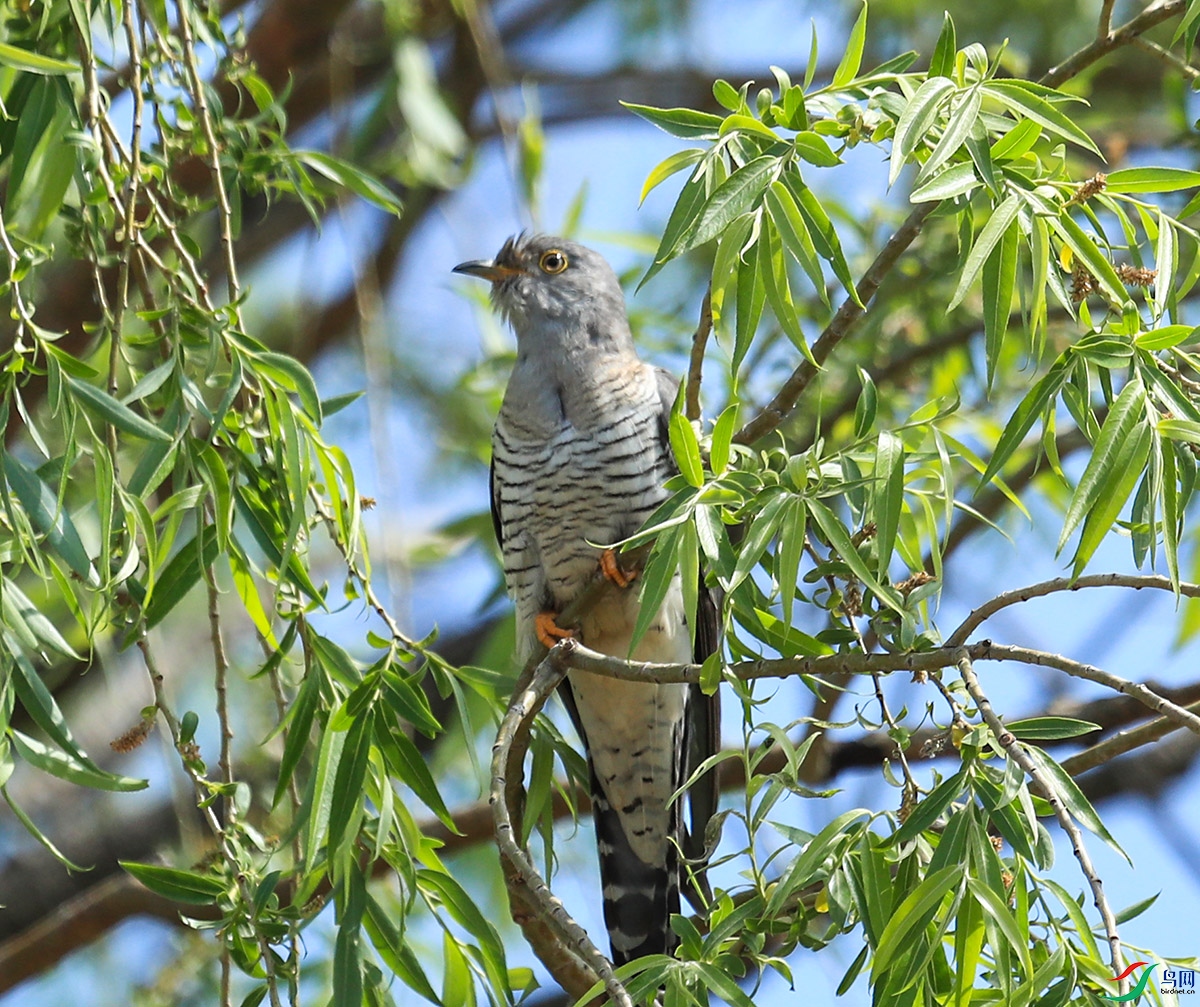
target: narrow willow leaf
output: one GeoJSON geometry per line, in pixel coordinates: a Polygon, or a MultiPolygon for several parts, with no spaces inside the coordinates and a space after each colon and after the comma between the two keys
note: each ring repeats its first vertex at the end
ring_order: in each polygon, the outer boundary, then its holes
{"type": "Polygon", "coordinates": [[[643,186],[639,200],[639,205],[643,202],[650,192],[669,177],[700,160],[704,153],[703,149],[695,148],[690,148],[672,154],[657,165],[647,177],[643,186]]]}
{"type": "Polygon", "coordinates": [[[641,593],[639,597],[639,610],[630,645],[630,653],[633,653],[656,617],[674,578],[678,572],[676,561],[680,528],[676,526],[658,536],[652,549],[641,578],[641,593]]]}
{"type": "Polygon", "coordinates": [[[946,310],[951,311],[960,304],[983,268],[995,247],[1014,222],[1019,208],[1019,200],[1016,194],[1010,194],[993,212],[979,234],[967,258],[956,290],[946,310]]]}
{"type": "Polygon", "coordinates": [[[1164,318],[1174,286],[1173,282],[1178,263],[1178,251],[1175,230],[1168,217],[1160,210],[1158,216],[1158,224],[1159,232],[1156,244],[1156,261],[1157,275],[1155,281],[1155,317],[1159,319],[1164,318]]]}
{"type": "Polygon", "coordinates": [[[962,865],[951,865],[926,877],[901,903],[886,927],[876,950],[871,973],[873,982],[877,981],[890,967],[897,954],[908,947],[914,934],[921,932],[932,918],[946,894],[956,885],[965,880],[962,865]]]}
{"type": "Polygon", "coordinates": [[[428,807],[452,834],[461,834],[444,802],[430,769],[415,745],[395,722],[390,720],[385,708],[376,708],[375,713],[375,735],[386,755],[389,772],[411,789],[418,799],[428,807]]]}
{"type": "Polygon", "coordinates": [[[19,624],[27,628],[34,642],[30,649],[36,649],[41,645],[45,645],[62,655],[81,662],[85,660],[68,642],[56,626],[24,593],[14,582],[6,577],[0,577],[0,603],[3,607],[6,622],[15,632],[19,624]]]}
{"type": "Polygon", "coordinates": [[[823,865],[833,849],[840,844],[854,842],[866,826],[862,819],[871,817],[870,813],[862,809],[855,809],[842,813],[830,822],[808,842],[801,853],[788,866],[772,890],[762,918],[776,918],[794,892],[821,878],[823,865]]]}
{"type": "Polygon", "coordinates": [[[813,131],[801,130],[793,139],[793,146],[800,158],[819,167],[833,167],[843,163],[842,159],[831,149],[827,140],[821,135],[813,131]]]}
{"type": "Polygon", "coordinates": [[[172,439],[170,434],[157,425],[144,418],[100,388],[67,376],[66,383],[79,401],[106,422],[123,431],[134,436],[153,441],[168,442],[172,439]]]}
{"type": "Polygon", "coordinates": [[[1111,407],[1084,472],[1070,502],[1057,548],[1059,553],[1070,536],[1103,496],[1111,494],[1113,479],[1121,476],[1116,470],[1118,459],[1126,453],[1122,450],[1137,427],[1145,425],[1146,407],[1145,387],[1136,377],[1128,382],[1111,407]]]}
{"type": "Polygon", "coordinates": [[[737,427],[738,405],[735,401],[724,409],[714,425],[710,443],[710,465],[715,476],[724,474],[729,464],[733,433],[737,427]]]}
{"type": "Polygon", "coordinates": [[[833,75],[832,84],[834,88],[843,87],[856,77],[860,69],[865,42],[868,6],[865,1],[850,33],[845,51],[833,75]]]}
{"type": "Polygon", "coordinates": [[[58,75],[81,73],[81,67],[77,64],[57,59],[7,43],[0,43],[0,64],[31,73],[46,75],[58,75]]]}
{"type": "Polygon", "coordinates": [[[209,905],[226,892],[228,886],[223,880],[209,875],[191,871],[128,861],[118,861],[121,867],[150,890],[174,902],[199,905],[209,905]]]}
{"type": "Polygon", "coordinates": [[[703,164],[687,178],[669,217],[652,264],[639,282],[639,288],[649,281],[664,265],[680,253],[676,250],[687,234],[694,230],[698,216],[705,204],[706,196],[706,178],[703,164]]]}
{"type": "Polygon", "coordinates": [[[931,827],[953,802],[962,795],[967,785],[967,774],[961,771],[942,781],[927,795],[917,803],[903,823],[888,839],[888,845],[900,845],[915,839],[923,832],[931,827]]]}
{"type": "Polygon", "coordinates": [[[1033,975],[1033,964],[1029,953],[1028,942],[1022,939],[1019,928],[1005,899],[999,895],[988,885],[976,878],[967,876],[967,886],[979,905],[995,924],[997,929],[1007,941],[1020,960],[1023,972],[1021,980],[1027,980],[1033,975]]]}
{"type": "Polygon", "coordinates": [[[928,73],[928,78],[945,77],[950,77],[953,70],[957,48],[955,27],[949,12],[945,10],[942,28],[934,48],[928,73]]]}
{"type": "Polygon", "coordinates": [[[758,211],[753,211],[736,220],[720,238],[713,260],[710,290],[710,310],[714,327],[719,335],[727,334],[732,330],[729,321],[734,312],[726,310],[726,302],[732,289],[735,296],[742,266],[741,255],[747,239],[756,222],[758,211]]]}
{"type": "Polygon", "coordinates": [[[1070,738],[1101,730],[1101,726],[1088,721],[1056,716],[1045,716],[1012,721],[1005,724],[1009,731],[1021,740],[1057,740],[1070,738]]]}
{"type": "Polygon", "coordinates": [[[892,431],[880,431],[876,446],[874,474],[872,485],[872,516],[876,526],[876,540],[878,552],[877,575],[881,581],[886,578],[894,550],[903,504],[905,451],[902,440],[892,431]]]}
{"type": "Polygon", "coordinates": [[[791,623],[792,603],[796,590],[805,538],[806,509],[799,498],[790,498],[784,511],[780,525],[777,570],[777,581],[780,593],[781,607],[785,628],[790,628],[791,623]]]}
{"type": "Polygon", "coordinates": [[[763,278],[767,301],[782,329],[794,346],[804,354],[811,362],[815,363],[800,325],[799,317],[792,296],[787,271],[786,260],[778,233],[770,220],[765,220],[763,226],[763,232],[758,244],[758,252],[760,272],[763,278]]]}
{"type": "Polygon", "coordinates": [[[1128,299],[1128,295],[1123,284],[1111,263],[1092,238],[1085,233],[1077,222],[1065,211],[1057,218],[1050,218],[1050,223],[1076,257],[1080,259],[1097,280],[1112,303],[1119,306],[1124,304],[1128,299]]]}
{"type": "Polygon", "coordinates": [[[923,143],[927,134],[939,115],[943,104],[955,89],[953,82],[945,77],[931,77],[922,83],[906,106],[897,123],[892,143],[892,151],[888,185],[893,185],[907,161],[919,145],[923,143]]]}
{"type": "Polygon", "coordinates": [[[726,116],[719,131],[719,136],[723,137],[732,132],[738,132],[748,134],[773,144],[783,139],[760,120],[750,115],[736,113],[726,116]]]}
{"type": "Polygon", "coordinates": [[[1035,746],[1026,746],[1026,751],[1040,769],[1050,780],[1069,813],[1082,825],[1100,838],[1132,866],[1132,861],[1108,830],[1093,807],[1072,777],[1051,757],[1041,749],[1035,746]]]}
{"type": "Polygon", "coordinates": [[[818,253],[830,263],[835,274],[855,304],[863,308],[837,233],[816,195],[796,177],[789,174],[786,178],[792,193],[804,218],[818,253]]]}
{"type": "Polygon", "coordinates": [[[682,474],[689,484],[698,488],[704,486],[704,475],[699,443],[694,427],[680,409],[673,409],[669,418],[669,438],[673,453],[682,474]]]}
{"type": "Polygon", "coordinates": [[[1078,576],[1109,532],[1137,483],[1143,476],[1150,451],[1153,433],[1149,425],[1143,421],[1135,426],[1129,436],[1116,446],[1110,467],[1103,482],[1098,485],[1095,502],[1088,512],[1073,561],[1073,576],[1078,576]]]}
{"type": "Polygon", "coordinates": [[[36,739],[11,728],[11,735],[18,753],[24,761],[51,775],[75,784],[97,790],[113,792],[131,792],[145,789],[149,784],[148,780],[128,777],[103,771],[92,764],[86,763],[63,751],[49,747],[36,739]]]}
{"type": "Polygon", "coordinates": [[[680,242],[674,254],[682,254],[690,249],[704,244],[721,234],[735,219],[758,204],[764,191],[778,172],[780,163],[777,157],[764,154],[736,170],[713,192],[700,214],[694,231],[680,242]]]}
{"type": "Polygon", "coordinates": [[[919,171],[915,181],[918,185],[927,180],[962,147],[975,127],[982,104],[982,92],[978,84],[968,90],[957,107],[952,107],[945,129],[926,161],[919,171]]]}
{"type": "Polygon", "coordinates": [[[671,135],[687,139],[716,139],[720,127],[723,120],[721,116],[686,108],[675,108],[665,109],[621,101],[622,106],[671,135]]]}
{"type": "Polygon", "coordinates": [[[987,383],[989,390],[993,385],[1015,295],[1019,234],[1019,227],[1009,227],[1004,233],[984,265],[982,282],[987,373],[987,383]]]}
{"type": "Polygon", "coordinates": [[[322,151],[312,150],[293,150],[293,155],[297,161],[313,169],[322,176],[384,210],[397,216],[401,215],[403,208],[401,200],[378,179],[347,161],[322,151]]]}
{"type": "Polygon", "coordinates": [[[983,85],[988,93],[1024,116],[1038,123],[1046,129],[1088,150],[1103,160],[1103,155],[1088,135],[1067,116],[1033,90],[1026,82],[1008,81],[992,79],[983,85]]]}
{"type": "Polygon", "coordinates": [[[740,546],[737,564],[731,581],[727,587],[727,591],[732,593],[758,564],[767,547],[775,535],[783,516],[783,510],[789,498],[786,494],[778,493],[768,499],[762,509],[754,518],[740,546]]]}
{"type": "Polygon", "coordinates": [[[1200,171],[1170,167],[1137,167],[1117,170],[1106,175],[1104,191],[1111,193],[1138,193],[1142,192],[1159,193],[1179,190],[1200,186],[1200,171]]]}
{"type": "Polygon", "coordinates": [[[884,585],[863,560],[841,520],[821,501],[810,499],[807,503],[810,514],[828,542],[857,577],[885,604],[897,611],[902,611],[903,604],[896,591],[884,585]]]}
{"type": "Polygon", "coordinates": [[[1071,373],[1065,359],[1061,358],[1051,368],[1043,378],[1038,381],[1017,407],[1001,435],[980,481],[980,488],[988,485],[1010,458],[1039,417],[1044,415],[1071,373]]]}
{"type": "Polygon", "coordinates": [[[9,484],[25,511],[34,530],[44,535],[48,544],[58,553],[71,569],[91,587],[99,586],[99,578],[74,525],[66,511],[48,485],[31,469],[10,452],[4,451],[3,456],[3,468],[9,484]]]}
{"type": "Polygon", "coordinates": [[[979,187],[982,183],[976,173],[973,163],[968,161],[954,164],[943,171],[929,178],[923,183],[914,188],[909,197],[909,201],[914,204],[952,199],[970,192],[979,187]]]}
{"type": "Polygon", "coordinates": [[[829,299],[824,276],[813,240],[804,219],[789,189],[781,182],[776,179],[766,191],[765,196],[766,208],[783,242],[784,246],[801,265],[825,305],[829,307],[829,299]]]}

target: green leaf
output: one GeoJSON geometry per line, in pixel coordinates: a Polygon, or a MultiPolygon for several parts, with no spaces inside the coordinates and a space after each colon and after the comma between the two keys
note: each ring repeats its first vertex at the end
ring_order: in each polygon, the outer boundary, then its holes
{"type": "Polygon", "coordinates": [[[690,148],[675,153],[663,160],[650,172],[645,181],[639,199],[639,206],[643,202],[650,192],[669,177],[700,160],[704,153],[703,149],[695,148],[690,148]]]}
{"type": "Polygon", "coordinates": [[[791,498],[782,517],[779,535],[779,546],[777,568],[777,581],[779,586],[781,609],[785,626],[790,627],[793,598],[795,594],[805,539],[806,508],[800,498],[791,498]]]}
{"type": "Polygon", "coordinates": [[[677,255],[704,244],[721,234],[734,220],[758,204],[765,190],[779,170],[779,159],[771,155],[761,155],[735,171],[716,189],[708,200],[699,216],[695,229],[680,245],[673,254],[677,255]]]}
{"type": "Polygon", "coordinates": [[[1138,167],[1117,170],[1106,175],[1104,191],[1111,193],[1162,193],[1200,186],[1200,171],[1168,167],[1138,167]]]}
{"type": "Polygon", "coordinates": [[[872,484],[873,517],[876,527],[876,540],[878,552],[877,575],[881,581],[886,578],[892,557],[903,506],[905,450],[902,440],[892,432],[880,431],[876,446],[874,473],[872,484]]]}
{"type": "Polygon", "coordinates": [[[856,77],[860,69],[865,42],[868,6],[864,1],[848,39],[846,49],[832,78],[832,87],[837,88],[843,87],[856,77]]]}
{"type": "Polygon", "coordinates": [[[678,248],[694,232],[698,217],[706,202],[705,168],[701,166],[686,180],[669,217],[652,264],[639,282],[639,289],[647,282],[668,262],[682,252],[678,248]]]}
{"type": "Polygon", "coordinates": [[[802,160],[820,167],[833,167],[843,163],[842,159],[831,149],[827,140],[818,133],[806,129],[797,133],[793,139],[793,147],[802,160]]]}
{"type": "Polygon", "coordinates": [[[4,576],[0,581],[0,600],[6,624],[16,633],[22,625],[27,629],[32,640],[31,650],[38,648],[40,642],[63,655],[82,662],[85,658],[71,646],[48,617],[40,611],[16,584],[4,576]]]}
{"type": "Polygon", "coordinates": [[[806,501],[809,511],[825,538],[851,570],[883,603],[899,612],[903,610],[903,602],[893,588],[884,585],[867,565],[853,543],[849,534],[839,518],[821,501],[813,499],[806,501]]]}
{"type": "Polygon", "coordinates": [[[669,418],[669,438],[673,453],[682,474],[689,484],[698,488],[704,486],[704,475],[699,443],[694,427],[680,409],[673,409],[669,418]]]}
{"type": "Polygon", "coordinates": [[[998,473],[1021,443],[1038,418],[1044,415],[1048,407],[1070,375],[1070,370],[1065,360],[1060,358],[1051,368],[1043,378],[1038,381],[1017,407],[1001,435],[996,445],[980,483],[980,488],[987,486],[998,473]]]}
{"type": "Polygon", "coordinates": [[[622,106],[673,136],[688,139],[716,139],[723,120],[721,116],[686,108],[663,109],[629,102],[621,101],[622,106]]]}
{"type": "Polygon", "coordinates": [[[938,168],[952,157],[964,144],[974,128],[978,119],[982,103],[982,92],[977,84],[968,90],[960,103],[951,109],[950,115],[942,135],[919,171],[915,183],[919,185],[930,178],[938,168]]]}
{"type": "Polygon", "coordinates": [[[789,500],[787,495],[780,493],[770,497],[763,506],[761,511],[754,517],[740,546],[737,563],[730,583],[726,587],[727,592],[732,593],[758,564],[769,543],[774,537],[783,518],[783,509],[789,500]]]}
{"type": "Polygon", "coordinates": [[[789,189],[782,182],[775,180],[765,192],[765,206],[782,240],[784,246],[801,265],[824,304],[830,305],[825,280],[814,243],[804,219],[789,189]]]}
{"type": "Polygon", "coordinates": [[[735,114],[726,116],[718,133],[722,138],[732,132],[738,132],[751,135],[772,143],[779,142],[782,138],[760,120],[749,115],[735,114]]]}
{"type": "Polygon", "coordinates": [[[970,192],[977,188],[982,184],[976,173],[974,165],[969,161],[956,163],[914,188],[909,197],[909,201],[914,204],[952,199],[970,192]]]}
{"type": "Polygon", "coordinates": [[[67,385],[83,405],[117,428],[131,435],[152,441],[167,442],[172,440],[171,435],[160,427],[141,416],[100,388],[68,376],[65,380],[67,385]]]}
{"type": "Polygon", "coordinates": [[[51,748],[39,741],[15,729],[11,729],[11,736],[22,759],[41,770],[66,781],[94,789],[112,792],[130,792],[144,789],[149,785],[147,780],[113,774],[99,769],[93,764],[86,763],[65,752],[51,748]]]}
{"type": "Polygon", "coordinates": [[[175,607],[200,580],[202,570],[210,566],[215,560],[219,550],[215,535],[210,532],[195,536],[183,545],[167,565],[159,574],[144,610],[147,629],[154,627],[175,607]],[[204,546],[201,552],[201,540],[204,546]]]}
{"type": "Polygon", "coordinates": [[[941,782],[913,808],[904,822],[887,841],[888,845],[900,845],[915,839],[923,832],[932,826],[953,802],[962,795],[967,783],[966,772],[960,771],[941,782]]]}
{"type": "Polygon", "coordinates": [[[1128,855],[1115,840],[1075,781],[1052,757],[1036,746],[1025,746],[1025,750],[1051,782],[1066,808],[1078,822],[1098,837],[1133,866],[1128,855]]]}
{"type": "Polygon", "coordinates": [[[323,420],[320,400],[314,379],[306,367],[294,358],[285,354],[264,352],[256,355],[253,359],[260,371],[266,373],[287,390],[296,393],[302,407],[307,415],[319,426],[323,420]]]}
{"type": "Polygon", "coordinates": [[[656,617],[674,578],[678,572],[676,561],[680,528],[676,526],[658,536],[652,549],[642,576],[638,615],[631,641],[631,654],[635,650],[656,617]]]}
{"type": "Polygon", "coordinates": [[[1073,561],[1073,576],[1079,575],[1103,540],[1107,536],[1138,481],[1143,477],[1152,442],[1152,430],[1148,423],[1140,422],[1133,430],[1132,435],[1115,447],[1111,464],[1102,483],[1098,487],[1094,504],[1088,511],[1073,561]]]}
{"type": "Polygon", "coordinates": [[[892,143],[892,151],[888,185],[893,185],[907,161],[919,145],[925,141],[926,135],[937,118],[943,103],[955,89],[953,82],[944,77],[931,77],[922,83],[904,109],[896,125],[892,143]]]}
{"type": "Polygon", "coordinates": [[[804,218],[818,253],[830,263],[837,277],[855,304],[863,308],[853,278],[843,252],[837,232],[816,195],[795,176],[789,173],[786,180],[804,218]]]}
{"type": "Polygon", "coordinates": [[[76,64],[47,56],[6,43],[0,43],[0,64],[19,70],[42,75],[61,75],[81,72],[81,67],[76,64]]]}
{"type": "Polygon", "coordinates": [[[883,933],[876,949],[871,972],[872,982],[876,982],[886,972],[898,953],[908,948],[914,936],[925,928],[936,912],[945,895],[957,884],[964,880],[963,866],[955,864],[944,868],[927,876],[898,906],[883,933]]]}
{"type": "Polygon", "coordinates": [[[1074,254],[1089,270],[1097,280],[1114,305],[1123,305],[1129,298],[1124,286],[1111,263],[1092,238],[1087,235],[1065,209],[1058,218],[1049,218],[1050,225],[1070,248],[1074,254]]]}
{"type": "Polygon", "coordinates": [[[58,553],[71,569],[91,587],[99,587],[99,579],[80,537],[65,508],[60,506],[56,495],[37,474],[6,449],[3,453],[3,468],[9,484],[25,511],[34,530],[44,535],[48,544],[58,553]]]}
{"type": "Polygon", "coordinates": [[[1095,508],[1103,498],[1111,498],[1122,473],[1117,470],[1117,465],[1128,461],[1127,447],[1135,430],[1146,425],[1146,399],[1144,386],[1135,375],[1126,385],[1110,409],[1088,463],[1070,502],[1056,551],[1060,552],[1073,531],[1095,508]]]}
{"type": "Polygon", "coordinates": [[[738,405],[735,401],[724,409],[714,425],[710,443],[710,465],[715,476],[723,475],[729,465],[733,434],[737,427],[738,405]]]}
{"type": "Polygon", "coordinates": [[[1006,728],[1019,739],[1029,741],[1054,740],[1066,739],[1101,730],[1100,725],[1086,721],[1071,718],[1054,716],[1045,716],[1019,720],[1005,723],[1006,728]]]}
{"type": "Polygon", "coordinates": [[[399,198],[373,176],[350,163],[323,151],[311,150],[296,150],[292,152],[296,159],[312,168],[322,176],[363,198],[384,210],[399,216],[402,211],[402,204],[399,198]]]}
{"type": "Polygon", "coordinates": [[[1088,150],[1103,161],[1103,155],[1088,135],[1068,117],[1044,98],[1033,92],[1037,86],[1024,82],[991,79],[983,85],[988,94],[1054,133],[1088,150]]]}
{"type": "Polygon", "coordinates": [[[950,77],[954,67],[957,48],[955,27],[949,12],[945,10],[942,28],[934,48],[928,73],[928,78],[945,77],[950,77]]]}
{"type": "Polygon", "coordinates": [[[1012,912],[1005,900],[988,885],[976,878],[968,875],[967,886],[984,912],[991,918],[1020,960],[1023,972],[1021,979],[1028,980],[1033,974],[1033,966],[1027,941],[1022,938],[1012,912]]]}
{"type": "Polygon", "coordinates": [[[870,813],[862,809],[855,809],[843,813],[831,821],[815,836],[811,839],[800,854],[788,866],[772,890],[762,917],[766,919],[778,918],[785,905],[795,892],[813,882],[824,878],[823,865],[835,846],[855,841],[865,827],[865,823],[858,824],[851,828],[852,823],[858,823],[860,819],[871,817],[870,813]]]}
{"type": "Polygon", "coordinates": [[[1004,233],[984,265],[983,274],[983,304],[988,388],[992,387],[1008,325],[1016,284],[1019,228],[1010,226],[1004,233]]]}
{"type": "Polygon", "coordinates": [[[1016,194],[1010,194],[993,212],[982,229],[965,262],[958,286],[946,310],[951,311],[961,303],[990,256],[994,248],[1015,221],[1019,206],[1019,200],[1016,194]]]}
{"type": "Polygon", "coordinates": [[[1187,342],[1194,341],[1200,337],[1200,328],[1184,324],[1171,324],[1142,332],[1134,340],[1136,347],[1151,352],[1169,348],[1187,342]]]}
{"type": "Polygon", "coordinates": [[[863,438],[868,434],[874,425],[877,416],[878,402],[878,394],[876,386],[870,374],[859,366],[858,375],[862,390],[856,401],[855,410],[854,434],[856,438],[863,438]]]}
{"type": "Polygon", "coordinates": [[[438,789],[437,784],[428,766],[415,745],[394,721],[389,721],[388,715],[383,708],[376,708],[376,735],[387,756],[389,771],[408,787],[430,809],[452,834],[460,834],[458,829],[438,789]]]}
{"type": "Polygon", "coordinates": [[[225,882],[212,876],[192,871],[129,861],[119,861],[120,866],[148,889],[172,901],[195,905],[210,905],[226,892],[228,887],[225,882]]]}

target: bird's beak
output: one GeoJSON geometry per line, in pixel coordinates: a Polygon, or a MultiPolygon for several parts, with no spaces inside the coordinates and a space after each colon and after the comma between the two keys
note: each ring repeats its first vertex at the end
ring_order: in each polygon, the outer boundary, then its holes
{"type": "Polygon", "coordinates": [[[525,270],[497,264],[492,260],[472,260],[456,265],[452,271],[482,278],[494,283],[510,276],[522,274],[525,270]]]}

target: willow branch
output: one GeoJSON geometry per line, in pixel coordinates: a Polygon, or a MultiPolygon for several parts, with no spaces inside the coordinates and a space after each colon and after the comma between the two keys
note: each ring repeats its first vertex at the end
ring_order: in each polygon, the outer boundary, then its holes
{"type": "MultiPolygon", "coordinates": [[[[1082,576],[1075,579],[1057,578],[998,594],[973,610],[945,641],[945,646],[952,647],[965,643],[973,631],[994,614],[1008,607],[1051,594],[1100,587],[1119,587],[1137,590],[1152,589],[1174,592],[1176,587],[1169,578],[1156,575],[1131,575],[1112,572],[1082,576]]],[[[1200,597],[1200,585],[1185,582],[1178,585],[1178,593],[1187,597],[1200,597]]]]}
{"type": "MultiPolygon", "coordinates": [[[[512,789],[520,787],[520,780],[510,778],[520,772],[528,742],[528,726],[565,675],[568,667],[564,659],[573,649],[573,640],[557,645],[539,664],[528,686],[514,693],[500,727],[494,747],[491,768],[492,780],[489,798],[492,807],[496,839],[509,872],[506,878],[511,892],[514,887],[528,897],[522,899],[588,969],[595,977],[582,989],[574,988],[580,977],[575,973],[556,978],[575,996],[581,996],[599,980],[613,1001],[621,1007],[633,1007],[631,998],[614,973],[611,965],[550,889],[521,845],[510,802],[512,789]]],[[[547,966],[560,963],[561,955],[543,957],[541,942],[532,945],[547,966]]]]}
{"type": "Polygon", "coordinates": [[[712,329],[713,321],[711,307],[711,282],[703,298],[698,325],[693,337],[685,387],[685,415],[688,420],[694,422],[701,418],[700,392],[702,380],[702,371],[706,348],[712,329]]]}

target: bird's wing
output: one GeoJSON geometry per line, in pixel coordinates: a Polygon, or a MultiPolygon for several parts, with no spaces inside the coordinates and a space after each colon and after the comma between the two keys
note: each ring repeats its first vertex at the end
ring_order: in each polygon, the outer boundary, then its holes
{"type": "MultiPolygon", "coordinates": [[[[720,742],[720,714],[719,691],[707,697],[697,684],[689,688],[678,786],[686,782],[706,759],[717,752],[720,742]]],[[[684,856],[694,863],[698,884],[704,888],[703,870],[706,826],[716,811],[719,797],[719,784],[715,770],[708,770],[688,791],[686,820],[681,816],[683,831],[681,842],[684,856]]],[[[708,587],[701,569],[697,612],[693,615],[695,622],[694,660],[699,665],[719,649],[721,630],[718,599],[715,589],[708,587]]],[[[660,404],[660,433],[664,450],[670,458],[669,428],[670,414],[678,393],[678,382],[671,373],[656,367],[660,404]]],[[[691,884],[684,884],[684,892],[697,909],[701,910],[699,894],[691,884]]]]}
{"type": "Polygon", "coordinates": [[[501,503],[496,482],[495,463],[494,451],[489,467],[489,493],[491,520],[498,546],[502,549],[504,542],[503,527],[501,513],[501,503]]]}

